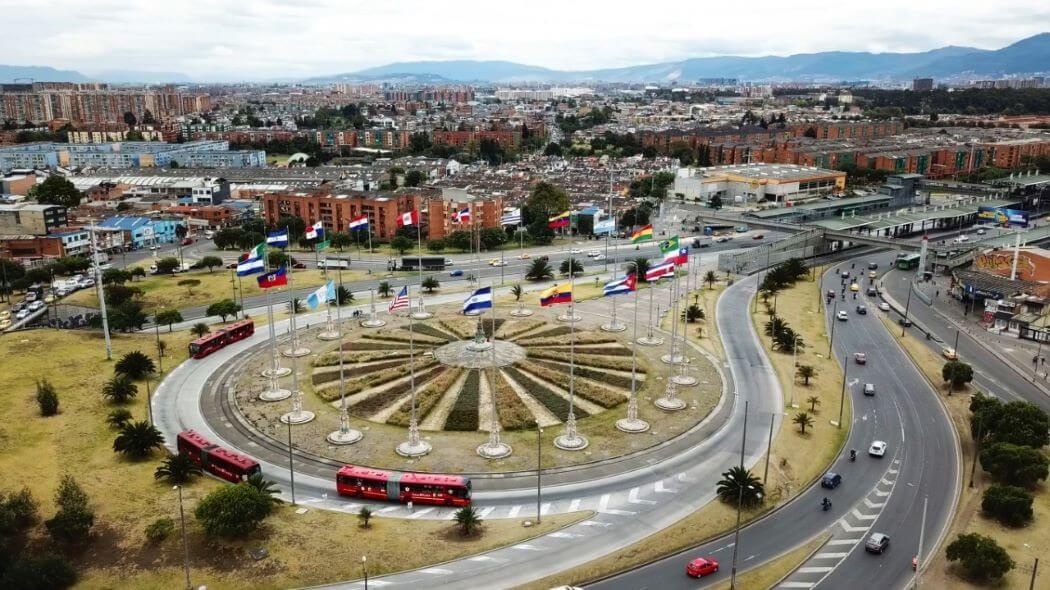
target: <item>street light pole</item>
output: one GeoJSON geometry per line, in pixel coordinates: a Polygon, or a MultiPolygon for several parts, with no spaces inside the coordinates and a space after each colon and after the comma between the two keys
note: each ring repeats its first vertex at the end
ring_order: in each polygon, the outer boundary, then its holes
{"type": "Polygon", "coordinates": [[[293,449],[292,442],[292,420],[289,419],[286,423],[287,427],[287,433],[288,455],[290,476],[291,498],[291,502],[293,506],[296,505],[294,475],[293,449]]]}
{"type": "MultiPolygon", "coordinates": [[[[735,585],[737,570],[737,561],[741,516],[741,508],[744,483],[738,482],[739,488],[733,550],[731,577],[731,584],[730,589],[735,590],[735,585]]],[[[740,461],[740,468],[744,469],[744,457],[745,451],[749,402],[745,400],[743,432],[742,433],[740,461]]]]}
{"type": "Polygon", "coordinates": [[[364,590],[368,590],[368,578],[367,559],[367,555],[362,555],[361,561],[364,577],[364,590]]]}
{"type": "Polygon", "coordinates": [[[958,344],[960,335],[960,331],[957,327],[952,351],[953,351],[954,358],[951,362],[951,369],[950,373],[948,395],[951,395],[954,388],[954,377],[957,365],[959,361],[958,344]]]}
{"type": "Polygon", "coordinates": [[[174,488],[178,494],[181,528],[184,552],[184,566],[186,585],[186,590],[192,590],[190,578],[189,558],[188,543],[186,531],[186,525],[181,486],[177,485],[174,488]]]}
{"type": "Polygon", "coordinates": [[[537,420],[537,477],[536,500],[537,511],[536,522],[538,525],[541,521],[541,473],[542,467],[541,458],[542,452],[541,435],[543,431],[537,420]]]}
{"type": "Polygon", "coordinates": [[[908,316],[910,305],[910,301],[913,289],[912,283],[908,280],[908,295],[906,301],[906,305],[904,315],[904,320],[902,323],[902,328],[901,337],[904,337],[908,322],[908,316]]]}
{"type": "Polygon", "coordinates": [[[832,349],[835,330],[836,325],[836,321],[837,307],[838,302],[837,299],[833,307],[833,311],[831,325],[831,329],[829,337],[829,344],[828,351],[827,355],[829,359],[833,358],[832,355],[832,349]]]}
{"type": "Polygon", "coordinates": [[[840,396],[840,405],[838,422],[837,424],[839,429],[842,429],[842,424],[844,408],[844,399],[847,385],[848,369],[848,355],[844,354],[843,361],[843,378],[840,396]]]}

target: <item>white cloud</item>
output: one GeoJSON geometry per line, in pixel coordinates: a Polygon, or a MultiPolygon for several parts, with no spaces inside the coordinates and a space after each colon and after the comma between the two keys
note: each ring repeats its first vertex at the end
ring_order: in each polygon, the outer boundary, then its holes
{"type": "Polygon", "coordinates": [[[880,2],[805,5],[783,0],[755,0],[745,3],[651,0],[645,2],[537,0],[525,2],[398,0],[383,2],[355,0],[184,0],[150,3],[110,0],[0,0],[5,35],[0,40],[0,62],[18,65],[47,65],[90,72],[111,69],[179,71],[201,80],[305,76],[352,71],[391,62],[440,59],[501,59],[560,69],[611,67],[720,54],[758,55],[840,50],[863,51],[918,51],[950,44],[997,48],[1046,29],[1050,14],[1044,3],[1033,0],[1003,0],[977,3],[942,0],[884,0],[880,2]]]}

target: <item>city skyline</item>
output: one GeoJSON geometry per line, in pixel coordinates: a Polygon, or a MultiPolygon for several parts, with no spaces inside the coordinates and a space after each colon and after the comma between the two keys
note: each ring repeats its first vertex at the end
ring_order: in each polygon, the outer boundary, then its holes
{"type": "Polygon", "coordinates": [[[0,0],[9,25],[3,46],[4,64],[78,70],[92,76],[117,70],[180,73],[195,81],[294,79],[356,71],[395,62],[455,60],[504,60],[547,68],[574,70],[621,67],[711,56],[777,56],[826,51],[914,52],[952,45],[994,50],[1045,30],[1050,10],[1031,0],[1013,0],[995,5],[957,5],[939,1],[918,4],[895,0],[844,11],[782,11],[776,3],[764,1],[747,6],[709,6],[700,10],[689,4],[664,0],[635,13],[611,6],[564,5],[543,1],[524,7],[465,3],[453,8],[417,3],[399,6],[344,5],[326,0],[271,0],[243,6],[224,1],[189,0],[176,7],[132,5],[119,0],[83,4],[61,0],[28,10],[10,0],[0,0]],[[770,35],[770,28],[784,33],[770,35]]]}

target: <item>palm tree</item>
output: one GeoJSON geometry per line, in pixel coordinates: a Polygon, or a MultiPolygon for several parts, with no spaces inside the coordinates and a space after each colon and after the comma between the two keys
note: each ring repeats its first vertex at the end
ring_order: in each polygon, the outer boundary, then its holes
{"type": "Polygon", "coordinates": [[[773,334],[773,348],[782,352],[791,353],[804,348],[804,339],[796,333],[792,328],[785,326],[781,331],[773,334]]]}
{"type": "Polygon", "coordinates": [[[553,278],[554,275],[553,270],[547,261],[543,259],[534,259],[531,263],[528,271],[525,276],[526,279],[537,281],[549,279],[553,278]]]}
{"type": "Polygon", "coordinates": [[[337,305],[342,306],[346,305],[354,301],[354,296],[352,292],[348,289],[344,287],[340,286],[336,288],[337,301],[337,305]]]}
{"type": "Polygon", "coordinates": [[[436,289],[440,288],[440,283],[436,278],[432,276],[428,276],[422,281],[421,285],[428,293],[432,293],[436,289]]]}
{"type": "Polygon", "coordinates": [[[129,410],[120,408],[111,411],[108,415],[106,420],[109,425],[114,428],[119,429],[132,420],[133,416],[129,410]]]}
{"type": "Polygon", "coordinates": [[[201,322],[197,322],[191,327],[191,331],[195,336],[199,338],[204,336],[209,333],[210,330],[206,323],[201,322]]]}
{"type": "Polygon", "coordinates": [[[249,476],[244,482],[244,484],[254,488],[261,492],[269,495],[273,503],[282,503],[279,497],[280,491],[276,488],[276,484],[272,481],[265,479],[261,473],[256,473],[249,476]]]}
{"type": "Polygon", "coordinates": [[[704,277],[704,282],[708,283],[708,288],[711,289],[713,288],[713,284],[717,281],[717,276],[714,270],[708,270],[704,277]]]}
{"type": "Polygon", "coordinates": [[[806,402],[810,404],[812,413],[815,413],[815,408],[822,403],[819,397],[814,395],[807,398],[806,402]]]}
{"type": "Polygon", "coordinates": [[[377,293],[382,297],[389,297],[393,290],[392,286],[387,281],[383,281],[378,284],[376,289],[377,293]]]}
{"type": "Polygon", "coordinates": [[[516,302],[520,301],[524,293],[523,289],[520,284],[515,284],[510,291],[514,297],[516,302]]]}
{"type": "Polygon", "coordinates": [[[125,354],[116,363],[114,367],[116,372],[126,375],[134,380],[140,380],[149,376],[156,372],[156,365],[152,358],[139,351],[133,351],[125,354]]]}
{"type": "Polygon", "coordinates": [[[799,412],[792,419],[793,423],[799,425],[801,434],[805,434],[806,428],[812,426],[814,422],[812,417],[806,412],[799,412]]]}
{"type": "Polygon", "coordinates": [[[633,260],[628,263],[628,272],[635,273],[639,282],[648,282],[646,279],[646,274],[650,266],[649,260],[644,257],[640,257],[633,260]]]}
{"type": "Polygon", "coordinates": [[[695,323],[699,319],[705,319],[705,311],[696,304],[690,306],[682,313],[682,317],[685,318],[688,323],[695,323]]]}
{"type": "Polygon", "coordinates": [[[817,372],[813,366],[807,365],[802,365],[798,367],[797,372],[798,376],[804,379],[804,385],[808,386],[810,383],[810,379],[816,376],[817,372]]]}
{"type": "Polygon", "coordinates": [[[454,519],[461,529],[461,533],[465,536],[470,536],[474,534],[481,525],[482,521],[478,514],[476,509],[472,506],[466,506],[458,510],[454,515],[454,519]]]}
{"type": "Polygon", "coordinates": [[[141,459],[150,455],[154,449],[163,445],[164,441],[163,435],[157,428],[145,421],[130,422],[124,425],[114,441],[113,450],[133,459],[141,459]]]}
{"type": "Polygon", "coordinates": [[[367,506],[363,506],[359,511],[357,515],[359,522],[360,527],[365,529],[370,528],[370,520],[373,515],[373,512],[367,506]]]}
{"type": "MultiPolygon", "coordinates": [[[[573,258],[572,260],[572,271],[575,276],[578,276],[583,273],[583,265],[579,259],[573,258]]],[[[561,264],[559,270],[560,273],[567,276],[569,272],[570,259],[565,259],[561,264]]]]}
{"type": "Polygon", "coordinates": [[[187,455],[180,453],[175,455],[167,457],[155,471],[154,476],[157,480],[166,479],[169,483],[178,484],[182,484],[188,481],[193,477],[199,476],[203,474],[202,469],[187,455]]]}
{"type": "Polygon", "coordinates": [[[764,495],[764,484],[748,470],[740,466],[734,466],[722,474],[722,479],[717,482],[716,493],[722,501],[735,505],[739,501],[741,507],[751,507],[760,504],[764,495]]]}
{"type": "Polygon", "coordinates": [[[103,386],[102,391],[102,395],[114,403],[121,404],[125,403],[137,395],[137,387],[130,377],[120,373],[113,375],[103,386]]]}
{"type": "Polygon", "coordinates": [[[763,332],[767,336],[773,337],[777,334],[782,332],[787,327],[787,323],[779,317],[774,315],[765,323],[763,332]]]}

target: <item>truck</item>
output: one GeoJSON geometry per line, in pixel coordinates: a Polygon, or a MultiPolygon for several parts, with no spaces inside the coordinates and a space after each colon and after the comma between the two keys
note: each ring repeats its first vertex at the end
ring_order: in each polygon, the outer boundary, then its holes
{"type": "Polygon", "coordinates": [[[438,256],[412,256],[410,257],[402,257],[401,266],[398,270],[419,270],[421,265],[423,270],[434,271],[444,270],[447,266],[451,266],[452,260],[438,256]]]}
{"type": "Polygon", "coordinates": [[[350,258],[327,257],[327,258],[319,260],[317,265],[319,269],[341,269],[346,270],[350,269],[350,258]]]}

